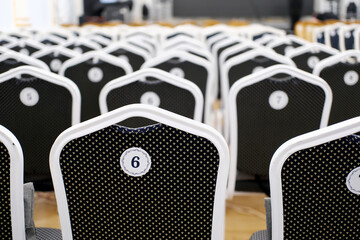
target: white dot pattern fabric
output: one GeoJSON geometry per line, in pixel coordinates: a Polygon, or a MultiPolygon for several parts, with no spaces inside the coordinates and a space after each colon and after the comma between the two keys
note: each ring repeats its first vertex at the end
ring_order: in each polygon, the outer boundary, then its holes
{"type": "Polygon", "coordinates": [[[354,169],[360,166],[360,138],[357,136],[349,136],[334,141],[299,151],[291,155],[283,165],[282,174],[283,201],[284,217],[284,239],[330,239],[337,240],[342,239],[347,240],[360,238],[360,195],[356,195],[349,191],[346,185],[347,175],[354,169]]]}
{"type": "Polygon", "coordinates": [[[143,128],[131,129],[114,125],[71,141],[63,148],[60,158],[61,171],[63,175],[70,216],[72,231],[74,239],[211,239],[213,205],[219,162],[219,155],[216,147],[207,139],[161,124],[157,124],[143,128]],[[134,177],[127,175],[120,167],[120,157],[124,151],[133,147],[144,149],[150,155],[152,163],[149,172],[140,177],[134,177]]]}
{"type": "Polygon", "coordinates": [[[10,196],[10,156],[8,151],[5,145],[0,141],[0,160],[1,160],[0,164],[1,168],[0,179],[0,221],[0,239],[12,239],[12,228],[11,219],[10,196]]]}

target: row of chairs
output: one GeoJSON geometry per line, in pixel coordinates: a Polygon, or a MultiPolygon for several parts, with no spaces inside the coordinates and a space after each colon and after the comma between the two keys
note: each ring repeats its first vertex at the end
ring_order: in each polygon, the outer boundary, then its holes
{"type": "MultiPolygon", "coordinates": [[[[209,118],[208,112],[212,111],[211,106],[214,101],[216,94],[209,94],[217,88],[212,77],[208,77],[210,84],[205,85],[207,77],[200,77],[198,68],[186,69],[186,64],[182,61],[175,60],[181,57],[191,63],[198,63],[198,66],[206,66],[207,72],[212,72],[210,67],[218,64],[218,73],[213,76],[220,75],[220,84],[223,99],[225,122],[224,134],[229,140],[230,124],[230,116],[227,104],[230,88],[237,80],[266,67],[277,64],[286,64],[292,66],[299,66],[306,59],[308,71],[312,71],[320,60],[332,54],[337,55],[337,51],[318,45],[312,45],[292,36],[283,37],[283,31],[270,31],[274,29],[257,29],[256,26],[252,26],[254,34],[248,34],[247,38],[231,35],[231,32],[225,30],[224,25],[203,30],[208,35],[207,44],[211,54],[205,49],[202,42],[197,39],[193,30],[172,32],[171,38],[162,45],[153,50],[161,53],[145,62],[144,66],[160,68],[190,80],[196,83],[205,97],[204,105],[194,97],[195,102],[182,101],[178,98],[173,101],[182,104],[186,102],[192,107],[197,102],[197,109],[201,109],[201,105],[205,106],[205,119],[209,118]],[[285,51],[289,46],[293,49],[285,51]],[[257,42],[248,40],[254,38],[257,42]],[[265,48],[259,44],[264,44],[265,48]],[[212,101],[208,101],[211,97],[212,101]]],[[[114,62],[120,62],[101,52],[90,52],[67,61],[62,67],[61,74],[73,80],[79,86],[82,97],[82,119],[85,120],[100,114],[98,93],[103,89],[102,99],[109,100],[103,107],[104,111],[112,110],[129,103],[130,96],[126,94],[134,95],[132,88],[145,88],[145,90],[137,92],[138,96],[134,96],[135,102],[141,98],[143,92],[147,93],[153,84],[146,86],[145,82],[152,83],[154,81],[142,81],[138,82],[127,89],[120,82],[130,78],[139,80],[139,75],[129,75],[109,88],[104,88],[105,83],[117,76],[106,77],[103,73],[116,72],[104,69],[95,69],[95,83],[97,75],[105,79],[104,83],[96,85],[96,89],[89,88],[89,74],[95,68],[87,63],[106,62],[115,66],[114,62]],[[87,72],[88,79],[78,75],[82,72],[87,72]],[[116,92],[112,87],[119,88],[116,92]],[[125,104],[118,104],[123,100],[125,104]],[[120,94],[124,98],[118,98],[120,94]],[[107,93],[111,93],[107,98],[107,93]],[[81,63],[82,67],[77,66],[81,63]],[[84,84],[81,88],[82,81],[84,84]]],[[[159,105],[159,94],[153,94],[143,97],[147,103],[159,105]]],[[[154,44],[156,41],[145,33],[132,33],[130,37],[139,36],[142,41],[149,38],[154,44]]],[[[185,115],[194,118],[199,119],[198,111],[193,111],[185,115]]],[[[182,114],[177,107],[170,109],[168,105],[166,109],[182,114]]],[[[264,164],[261,174],[265,172],[269,164],[264,164]]],[[[193,90],[193,96],[198,96],[199,91],[193,90]]],[[[266,154],[271,156],[276,147],[266,154]]],[[[278,147],[285,139],[280,139],[277,144],[278,147]]],[[[248,164],[253,165],[250,160],[244,162],[248,164]]],[[[269,163],[269,156],[267,158],[265,162],[269,163]]],[[[176,96],[171,91],[171,97],[176,96]]],[[[352,117],[353,112],[346,117],[352,117]]],[[[127,80],[130,84],[133,80],[127,80]]],[[[127,65],[123,62],[122,66],[127,65]]],[[[205,120],[206,123],[212,122],[205,120]]],[[[50,61],[46,62],[51,65],[50,61]]],[[[169,104],[175,106],[177,104],[169,104]]]]}
{"type": "MultiPolygon", "coordinates": [[[[27,237],[36,235],[38,239],[61,239],[60,234],[64,239],[85,238],[119,238],[130,237],[138,239],[147,239],[155,237],[172,238],[178,237],[224,239],[225,190],[229,165],[229,159],[226,143],[219,133],[205,125],[161,109],[142,105],[131,105],[98,117],[70,128],[60,135],[54,144],[50,156],[51,168],[62,230],[26,228],[27,237]],[[116,123],[135,117],[146,117],[158,123],[154,125],[135,129],[120,126],[116,123]],[[45,233],[46,238],[39,237],[45,233]]],[[[359,234],[359,227],[356,221],[359,211],[360,180],[359,137],[354,134],[360,131],[359,117],[297,137],[283,144],[273,156],[270,168],[271,192],[271,213],[269,207],[268,230],[253,234],[251,240],[268,239],[298,239],[298,237],[309,239],[356,239],[359,234]]],[[[0,141],[2,172],[2,207],[2,223],[1,236],[5,239],[25,239],[25,221],[31,220],[31,215],[25,220],[22,181],[23,158],[20,144],[12,133],[0,126],[0,141]]]]}
{"type": "MultiPolygon", "coordinates": [[[[224,27],[215,27],[208,33],[208,37],[205,43],[195,39],[184,34],[178,34],[167,41],[155,50],[158,54],[145,63],[152,66],[149,62],[154,60],[155,67],[164,59],[182,63],[177,56],[191,55],[185,60],[191,62],[197,53],[199,58],[209,63],[212,69],[219,69],[215,76],[226,68],[229,74],[220,74],[219,87],[224,94],[220,94],[225,105],[225,130],[230,130],[231,164],[229,176],[228,193],[230,197],[233,193],[236,176],[236,170],[249,172],[258,175],[268,175],[269,162],[274,151],[284,142],[290,138],[326,125],[327,118],[333,111],[335,104],[331,104],[332,92],[335,100],[335,92],[340,87],[333,87],[331,92],[329,85],[317,77],[294,68],[295,64],[290,58],[281,54],[289,55],[293,52],[307,45],[301,46],[301,40],[291,37],[295,45],[292,50],[279,49],[269,50],[271,44],[284,37],[276,33],[270,34],[268,30],[247,36],[235,36],[228,32],[220,31],[224,27]],[[226,50],[234,46],[239,48],[243,45],[247,46],[244,52],[239,51],[235,56],[230,56],[221,68],[218,61],[226,50]],[[241,64],[243,71],[252,70],[259,66],[265,68],[279,63],[286,64],[291,66],[274,66],[258,72],[253,71],[243,76],[240,70],[231,75],[231,71],[224,66],[238,68],[241,64]],[[234,81],[226,92],[223,87],[223,79],[234,77],[234,81]],[[166,58],[161,53],[162,48],[170,57],[166,58]],[[187,49],[188,53],[172,48],[187,49]],[[277,139],[278,135],[284,136],[281,140],[277,139]],[[270,60],[271,64],[261,64],[270,60]],[[244,155],[251,156],[246,161],[244,155]],[[178,46],[177,41],[185,44],[178,46]],[[210,49],[210,56],[207,52],[206,48],[210,49]],[[276,130],[279,125],[284,128],[276,130]],[[251,117],[246,121],[245,116],[251,117]],[[267,45],[263,48],[260,44],[267,45]],[[242,140],[243,135],[247,137],[242,140]],[[249,165],[244,167],[244,163],[249,165]]],[[[356,85],[356,74],[350,72],[350,77],[343,77],[350,71],[358,72],[353,63],[357,61],[356,52],[347,52],[345,56],[334,51],[334,58],[343,57],[340,69],[349,66],[350,68],[338,76],[347,87],[356,85]]],[[[157,83],[160,77],[167,78],[177,78],[159,71],[149,70],[153,75],[142,74],[145,70],[126,75],[113,86],[125,81],[143,83],[147,81],[153,84],[157,83]]],[[[28,71],[21,74],[13,70],[12,78],[20,79],[25,76],[28,85],[35,80],[28,71]]],[[[309,61],[315,69],[323,65],[326,70],[333,70],[333,60],[326,65],[316,61],[309,61]]],[[[89,64],[94,64],[94,58],[101,61],[101,53],[91,58],[86,58],[89,64]]],[[[159,100],[153,95],[144,102],[155,104],[159,100]]],[[[31,93],[23,93],[32,101],[36,100],[31,93]]],[[[216,92],[216,84],[213,84],[212,96],[215,100],[216,92]]],[[[188,100],[177,99],[176,102],[183,106],[188,100]]],[[[329,79],[340,83],[333,77],[336,75],[329,73],[329,79]]],[[[119,94],[114,93],[113,98],[119,101],[119,94]]],[[[175,74],[179,75],[186,71],[175,70],[175,74]]],[[[185,81],[178,77],[179,87],[185,81]]],[[[95,76],[95,83],[99,76],[99,70],[95,76]]],[[[169,71],[173,69],[166,66],[164,70],[169,71]]],[[[134,85],[134,89],[140,89],[139,85],[134,85]]],[[[120,94],[130,93],[129,89],[120,94]]],[[[73,76],[79,75],[75,69],[73,76]]],[[[149,124],[140,123],[137,127],[149,124]]],[[[91,69],[87,69],[84,73],[89,73],[91,69]]],[[[12,94],[16,98],[21,94],[12,94]]],[[[76,57],[67,61],[75,61],[76,57]]],[[[198,87],[198,93],[203,91],[198,87]]],[[[87,53],[78,57],[83,58],[87,53]]],[[[147,50],[151,49],[151,42],[147,50]]],[[[317,50],[309,53],[318,53],[317,50]]],[[[102,74],[107,71],[100,70],[102,74]]],[[[53,110],[59,111],[60,107],[53,110]]],[[[110,89],[107,95],[111,95],[110,89]]],[[[185,75],[180,75],[188,79],[185,75]]],[[[132,163],[137,164],[136,160],[132,163]]]]}

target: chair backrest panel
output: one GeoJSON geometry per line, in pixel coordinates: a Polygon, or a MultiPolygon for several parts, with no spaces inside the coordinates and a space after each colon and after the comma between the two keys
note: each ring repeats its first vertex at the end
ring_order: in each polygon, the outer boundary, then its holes
{"type": "Polygon", "coordinates": [[[10,186],[10,155],[8,150],[6,146],[0,140],[0,166],[1,170],[0,187],[0,225],[0,239],[13,239],[12,229],[11,212],[10,186]]]}
{"type": "Polygon", "coordinates": [[[299,69],[303,70],[307,72],[312,73],[313,70],[317,63],[322,60],[331,56],[333,56],[334,55],[326,52],[321,51],[319,52],[314,53],[310,52],[307,52],[303,54],[291,58],[299,69]]]}
{"type": "Polygon", "coordinates": [[[354,63],[356,64],[340,62],[333,65],[323,68],[320,73],[319,76],[327,82],[330,86],[332,90],[333,94],[333,102],[330,114],[329,124],[337,123],[360,115],[360,104],[359,99],[360,85],[356,82],[360,75],[360,63],[354,63]]]}
{"type": "Polygon", "coordinates": [[[135,239],[175,239],[180,237],[186,239],[210,239],[211,235],[214,195],[219,161],[217,149],[209,140],[163,124],[156,125],[135,129],[129,129],[121,126],[113,125],[87,135],[74,139],[66,144],[60,155],[60,167],[63,175],[74,239],[86,239],[90,238],[101,239],[122,239],[126,238],[135,239]],[[133,147],[140,148],[146,151],[151,157],[151,167],[148,173],[140,177],[131,177],[122,170],[119,160],[124,151],[133,147]]]}
{"type": "Polygon", "coordinates": [[[140,55],[134,53],[123,48],[119,48],[115,50],[108,53],[114,56],[124,58],[126,57],[131,66],[133,70],[134,71],[139,70],[145,61],[146,59],[140,55]]]}
{"type": "MultiPolygon", "coordinates": [[[[66,66],[65,70],[63,71],[63,75],[68,78],[72,80],[78,87],[82,96],[81,101],[81,121],[84,121],[100,115],[99,102],[99,94],[102,88],[110,81],[119,77],[126,75],[126,70],[120,67],[109,63],[104,61],[99,61],[98,63],[94,64],[91,59],[87,61],[82,62],[72,66],[66,66]],[[101,75],[100,81],[96,76],[101,75]],[[92,71],[98,75],[92,74],[91,75],[92,71]],[[97,72],[101,70],[101,74],[97,72]],[[93,77],[95,79],[88,79],[93,77]],[[96,68],[96,72],[94,71],[96,68]]],[[[68,62],[73,60],[69,60],[68,62]]]]}
{"type": "Polygon", "coordinates": [[[280,64],[280,63],[274,60],[261,56],[259,56],[241,63],[237,65],[231,67],[228,74],[229,78],[229,88],[238,80],[255,72],[259,69],[266,68],[275,65],[280,64]]]}
{"type": "MultiPolygon", "coordinates": [[[[196,101],[193,94],[189,90],[181,88],[165,82],[155,80],[154,83],[148,83],[140,81],[133,82],[119,88],[112,89],[108,94],[106,99],[107,101],[108,110],[110,111],[126,105],[137,103],[143,103],[152,105],[155,104],[159,107],[178,114],[189,118],[194,119],[195,110],[196,101]],[[148,93],[157,96],[160,101],[159,103],[150,103],[142,102],[142,98],[148,93]]],[[[154,102],[158,99],[153,99],[154,102]]],[[[149,98],[150,101],[153,98],[149,98]]]]}
{"type": "Polygon", "coordinates": [[[269,79],[253,84],[242,89],[238,92],[236,102],[238,132],[237,169],[253,174],[268,175],[268,167],[272,156],[278,147],[283,143],[293,137],[320,128],[324,105],[326,96],[324,90],[319,86],[291,77],[284,81],[276,81],[269,79]],[[277,91],[281,91],[286,93],[288,97],[288,102],[285,108],[279,110],[273,109],[269,103],[270,96],[277,91]]]}
{"type": "Polygon", "coordinates": [[[346,184],[346,180],[349,173],[360,166],[360,137],[353,135],[345,137],[312,147],[297,151],[287,158],[282,168],[281,179],[282,183],[284,230],[283,234],[285,239],[358,239],[360,235],[360,224],[359,220],[360,212],[360,196],[349,191],[346,184]]]}
{"type": "Polygon", "coordinates": [[[0,83],[1,94],[0,95],[0,107],[1,111],[0,118],[0,124],[3,125],[16,135],[22,146],[26,160],[24,169],[25,175],[25,181],[33,181],[46,179],[50,179],[50,174],[48,160],[51,147],[58,135],[63,131],[72,125],[72,113],[73,99],[71,94],[68,89],[32,76],[26,75],[22,75],[22,79],[13,78],[0,83]],[[32,89],[37,92],[39,98],[37,103],[32,106],[25,105],[21,99],[21,95],[27,89],[32,89]]]}

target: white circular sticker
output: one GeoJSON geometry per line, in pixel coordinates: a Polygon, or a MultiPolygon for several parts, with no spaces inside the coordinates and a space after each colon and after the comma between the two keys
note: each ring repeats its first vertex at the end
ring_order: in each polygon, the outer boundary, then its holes
{"type": "Polygon", "coordinates": [[[151,159],[148,153],[144,150],[140,148],[138,148],[132,147],[134,148],[130,148],[123,152],[120,158],[120,164],[123,171],[128,175],[136,177],[145,175],[150,169],[151,165],[151,159]]]}
{"type": "Polygon", "coordinates": [[[307,61],[307,66],[308,64],[309,68],[314,69],[316,65],[320,62],[320,59],[316,56],[312,56],[310,57],[309,57],[307,61]]]}
{"type": "Polygon", "coordinates": [[[255,73],[260,71],[264,69],[264,67],[260,66],[255,67],[252,71],[252,73],[255,73]]]}
{"type": "Polygon", "coordinates": [[[287,48],[286,46],[284,50],[285,54],[287,54],[292,50],[295,48],[292,46],[287,46],[287,48]]]}
{"type": "Polygon", "coordinates": [[[287,94],[283,91],[282,91],[279,90],[272,93],[269,98],[269,103],[272,108],[276,110],[280,110],[283,109],[287,106],[289,99],[287,94]]]}
{"type": "Polygon", "coordinates": [[[20,93],[20,99],[23,104],[27,106],[33,106],[37,104],[39,100],[39,95],[37,91],[33,88],[27,87],[28,88],[24,88],[20,93]]]}
{"type": "Polygon", "coordinates": [[[351,171],[347,177],[346,183],[348,188],[351,192],[355,194],[360,195],[360,167],[359,167],[351,171]]]}
{"type": "Polygon", "coordinates": [[[30,54],[29,50],[25,48],[22,48],[19,52],[22,54],[29,56],[30,54]]]}
{"type": "Polygon", "coordinates": [[[50,63],[50,67],[52,71],[57,72],[59,71],[62,65],[62,62],[58,59],[53,59],[50,63]]]}
{"type": "Polygon", "coordinates": [[[125,55],[121,55],[117,57],[127,62],[129,62],[129,58],[125,55]]]}
{"type": "Polygon", "coordinates": [[[76,48],[73,48],[73,51],[78,52],[76,53],[82,54],[83,52],[82,48],[78,47],[74,47],[76,48]]]}
{"type": "Polygon", "coordinates": [[[183,70],[179,68],[174,68],[169,71],[169,72],[174,75],[179,77],[184,78],[185,76],[185,74],[183,70]]]}
{"type": "Polygon", "coordinates": [[[344,81],[348,86],[352,86],[356,84],[358,82],[359,78],[359,76],[357,72],[352,70],[345,73],[344,77],[344,81]]]}
{"type": "Polygon", "coordinates": [[[103,72],[100,68],[96,67],[91,68],[88,72],[88,79],[92,82],[96,83],[101,81],[103,78],[103,72]]]}
{"type": "Polygon", "coordinates": [[[160,103],[160,97],[154,92],[146,92],[141,96],[140,101],[142,104],[153,105],[151,106],[159,107],[160,103]]]}

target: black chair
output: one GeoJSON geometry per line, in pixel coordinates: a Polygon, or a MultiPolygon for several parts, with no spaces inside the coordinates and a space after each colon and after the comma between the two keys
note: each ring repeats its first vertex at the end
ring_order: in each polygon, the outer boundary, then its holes
{"type": "Polygon", "coordinates": [[[49,69],[47,65],[43,62],[39,60],[32,57],[21,54],[11,50],[5,52],[0,55],[0,74],[20,66],[31,66],[35,67],[49,71],[49,69]]]}
{"type": "Polygon", "coordinates": [[[131,73],[132,69],[128,62],[107,54],[102,51],[92,51],[71,59],[65,62],[59,72],[59,74],[68,78],[74,82],[78,87],[81,93],[81,122],[100,115],[99,102],[99,95],[101,90],[105,84],[112,80],[125,75],[131,73]]]}
{"type": "Polygon", "coordinates": [[[290,53],[286,54],[286,56],[290,58],[296,65],[296,67],[307,72],[312,73],[317,64],[322,60],[331,56],[333,56],[339,53],[337,50],[326,46],[327,45],[320,44],[314,43],[316,44],[309,44],[302,47],[300,47],[291,51],[290,53]]]}
{"type": "Polygon", "coordinates": [[[149,61],[145,62],[142,68],[157,68],[171,73],[179,77],[189,80],[197,85],[200,89],[204,97],[205,104],[204,107],[204,114],[203,121],[208,124],[211,124],[212,110],[212,105],[216,98],[216,83],[213,69],[211,63],[204,59],[191,54],[184,51],[179,51],[173,50],[168,52],[151,59],[149,61]]]}
{"type": "Polygon", "coordinates": [[[273,156],[270,167],[271,207],[272,222],[270,227],[272,238],[266,237],[258,237],[254,235],[252,240],[285,239],[328,239],[332,240],[343,239],[357,239],[360,235],[360,225],[358,218],[360,211],[360,160],[359,156],[360,142],[359,136],[354,134],[360,131],[360,118],[356,118],[333,125],[329,127],[306,134],[290,140],[282,145],[273,156]]]}
{"type": "Polygon", "coordinates": [[[360,71],[360,66],[359,59],[360,55],[359,51],[354,50],[350,50],[328,58],[320,62],[314,69],[313,74],[322,78],[330,85],[333,93],[333,103],[331,109],[329,120],[329,125],[343,121],[360,115],[360,104],[358,100],[360,96],[359,92],[360,90],[360,84],[358,83],[360,71]]]}
{"type": "Polygon", "coordinates": [[[59,46],[54,46],[50,47],[47,47],[44,49],[34,53],[32,56],[33,57],[40,60],[48,65],[49,69],[54,73],[58,73],[61,68],[63,63],[66,61],[79,55],[78,53],[69,49],[59,46]]]}
{"type": "Polygon", "coordinates": [[[150,55],[144,50],[135,46],[129,44],[125,42],[116,42],[103,49],[103,51],[116,57],[118,57],[128,62],[131,66],[133,70],[134,71],[135,71],[139,70],[142,65],[149,59],[150,55]]]}
{"type": "Polygon", "coordinates": [[[36,186],[52,189],[50,182],[50,173],[48,159],[51,146],[59,134],[70,126],[80,122],[80,94],[78,89],[74,83],[65,78],[49,72],[34,67],[22,66],[4,73],[0,75],[0,107],[1,111],[0,120],[0,124],[7,128],[16,135],[20,142],[24,151],[25,163],[24,173],[25,175],[25,182],[34,181],[36,186]]]}
{"type": "Polygon", "coordinates": [[[230,91],[228,99],[229,105],[227,111],[228,116],[227,127],[230,131],[231,169],[229,183],[229,188],[238,191],[247,191],[247,186],[241,185],[243,182],[237,182],[239,184],[236,188],[236,171],[249,174],[255,177],[261,188],[256,191],[266,191],[266,180],[268,177],[268,171],[271,158],[278,147],[283,143],[293,137],[327,126],[328,119],[331,105],[332,96],[330,87],[321,79],[310,74],[292,67],[284,65],[278,65],[266,69],[257,73],[241,79],[234,84],[230,91]]]}
{"type": "MultiPolygon", "coordinates": [[[[199,88],[193,83],[185,79],[180,78],[161,70],[149,68],[147,69],[143,69],[128,75],[121,77],[110,82],[104,86],[100,94],[99,100],[100,104],[100,109],[102,114],[130,104],[139,103],[146,104],[161,108],[175,113],[201,122],[203,112],[204,100],[203,96],[199,88]]],[[[139,125],[134,120],[126,126],[136,127],[143,126],[142,120],[139,125]]]]}
{"type": "Polygon", "coordinates": [[[51,168],[60,217],[63,239],[183,239],[224,239],[225,200],[228,165],[227,145],[219,133],[206,125],[152,106],[144,105],[129,105],[80,124],[69,129],[60,136],[54,144],[51,154],[51,168]],[[155,122],[156,124],[135,129],[117,125],[117,123],[133,117],[145,117],[155,122]]]}

